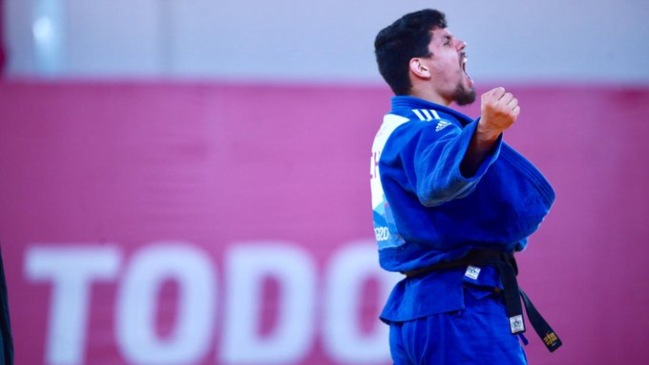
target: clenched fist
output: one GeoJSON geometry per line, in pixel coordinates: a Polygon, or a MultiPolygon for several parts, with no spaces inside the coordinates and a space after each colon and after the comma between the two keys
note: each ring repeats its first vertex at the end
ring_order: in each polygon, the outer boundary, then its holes
{"type": "Polygon", "coordinates": [[[510,93],[505,91],[504,87],[498,87],[485,93],[481,97],[481,118],[478,125],[478,133],[484,134],[488,139],[498,138],[497,136],[512,125],[516,120],[520,112],[520,108],[518,104],[518,100],[510,93]]]}

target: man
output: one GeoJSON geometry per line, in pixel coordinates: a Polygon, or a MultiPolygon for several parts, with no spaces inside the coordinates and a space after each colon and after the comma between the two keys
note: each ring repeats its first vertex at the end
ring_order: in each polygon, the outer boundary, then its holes
{"type": "Polygon", "coordinates": [[[521,110],[515,97],[500,86],[481,96],[481,117],[474,120],[448,107],[453,102],[461,105],[473,102],[476,97],[473,82],[466,72],[466,43],[454,37],[447,28],[444,13],[428,9],[405,15],[378,33],[375,42],[375,51],[380,73],[393,91],[392,106],[375,138],[372,149],[371,180],[374,227],[378,244],[380,264],[385,270],[404,273],[406,277],[395,286],[381,314],[381,319],[390,325],[390,347],[394,364],[527,364],[525,354],[519,341],[525,328],[519,294],[524,298],[529,320],[552,352],[562,344],[556,335],[519,290],[515,277],[517,270],[512,253],[525,249],[529,235],[535,231],[550,209],[555,197],[552,187],[532,164],[502,141],[502,133],[514,124],[521,110]]]}

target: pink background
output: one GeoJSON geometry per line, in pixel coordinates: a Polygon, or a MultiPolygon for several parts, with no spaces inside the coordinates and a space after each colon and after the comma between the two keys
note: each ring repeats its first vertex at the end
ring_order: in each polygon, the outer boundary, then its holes
{"type": "MultiPolygon", "coordinates": [[[[52,283],[28,279],[25,253],[33,247],[87,246],[117,245],[123,252],[121,271],[137,251],[163,240],[186,241],[206,254],[215,267],[219,288],[228,278],[226,255],[241,241],[281,240],[291,242],[312,257],[318,279],[315,289],[318,305],[323,294],[326,269],[335,253],[356,240],[372,240],[369,176],[370,145],[384,113],[388,110],[390,93],[384,87],[139,83],[0,83],[0,234],[10,297],[17,364],[49,363],[45,355],[52,297],[52,283]]],[[[522,106],[522,117],[504,138],[542,169],[557,191],[557,203],[520,258],[520,283],[564,341],[564,347],[550,355],[530,330],[528,352],[532,364],[644,364],[649,353],[649,316],[645,315],[649,304],[646,238],[649,232],[648,167],[649,89],[637,87],[591,86],[511,86],[522,106]]],[[[114,316],[120,273],[115,279],[93,285],[82,362],[90,364],[129,364],[115,342],[114,316]]],[[[336,364],[341,363],[323,343],[324,316],[317,308],[308,352],[297,361],[301,364],[336,364]]],[[[228,294],[218,291],[211,344],[196,362],[203,364],[218,363],[223,334],[224,301],[228,294]]],[[[173,330],[178,290],[172,284],[164,287],[158,299],[158,327],[161,334],[173,330]]],[[[381,325],[375,319],[383,298],[369,281],[364,290],[367,298],[358,312],[359,325],[368,332],[381,325]]],[[[261,331],[272,331],[282,289],[271,281],[265,285],[261,331]]],[[[477,104],[464,111],[476,117],[477,104]]]]}

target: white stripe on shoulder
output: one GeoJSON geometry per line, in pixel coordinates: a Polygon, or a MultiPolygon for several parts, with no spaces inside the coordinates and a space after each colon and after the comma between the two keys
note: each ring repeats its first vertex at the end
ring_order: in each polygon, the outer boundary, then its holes
{"type": "Polygon", "coordinates": [[[433,118],[430,113],[429,110],[423,109],[421,110],[424,115],[425,115],[426,119],[426,121],[430,121],[434,119],[433,118]]]}
{"type": "Polygon", "coordinates": [[[440,120],[441,118],[436,110],[432,109],[412,109],[412,112],[422,121],[426,121],[428,122],[434,120],[440,120]]]}
{"type": "Polygon", "coordinates": [[[416,109],[412,109],[413,113],[422,121],[425,121],[425,117],[421,114],[420,110],[416,109]]]}

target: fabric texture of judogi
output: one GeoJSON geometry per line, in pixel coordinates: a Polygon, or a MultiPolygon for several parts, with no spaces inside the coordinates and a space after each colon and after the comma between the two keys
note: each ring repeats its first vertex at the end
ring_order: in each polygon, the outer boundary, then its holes
{"type": "MultiPolygon", "coordinates": [[[[405,272],[461,258],[473,249],[488,249],[511,253],[525,249],[530,234],[537,230],[555,200],[554,191],[542,174],[527,160],[500,138],[473,176],[462,176],[460,166],[478,122],[450,108],[410,96],[395,96],[392,100],[392,109],[385,117],[372,146],[371,182],[374,225],[381,267],[388,271],[405,272]]],[[[526,364],[525,357],[516,336],[511,334],[501,297],[493,288],[503,288],[495,268],[487,266],[479,268],[479,275],[465,275],[466,267],[434,271],[424,276],[404,279],[395,286],[381,314],[381,319],[391,325],[391,343],[395,363],[412,364],[526,364]],[[400,348],[407,352],[395,354],[393,350],[400,348]],[[425,354],[443,356],[438,358],[426,358],[425,354]],[[399,358],[408,353],[409,362],[399,358]],[[490,345],[482,350],[484,341],[490,345]]]]}

